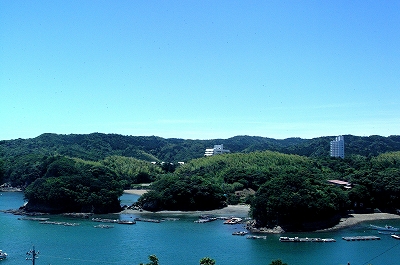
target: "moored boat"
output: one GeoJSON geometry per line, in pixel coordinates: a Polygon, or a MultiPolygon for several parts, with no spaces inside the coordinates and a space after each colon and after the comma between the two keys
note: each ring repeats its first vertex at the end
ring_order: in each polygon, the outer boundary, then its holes
{"type": "Polygon", "coordinates": [[[384,227],[380,226],[372,225],[371,223],[370,227],[373,229],[375,229],[381,231],[392,231],[394,232],[399,231],[399,228],[393,227],[394,226],[385,225],[384,227]]]}
{"type": "Polygon", "coordinates": [[[400,240],[400,235],[394,234],[390,236],[393,238],[398,239],[400,240]]]}
{"type": "Polygon", "coordinates": [[[232,235],[236,235],[243,236],[249,233],[246,231],[236,231],[238,232],[233,232],[232,235]]]}
{"type": "Polygon", "coordinates": [[[8,253],[6,253],[1,250],[0,251],[0,260],[6,259],[8,255],[6,254],[8,253]]]}
{"type": "Polygon", "coordinates": [[[242,219],[237,217],[234,217],[229,219],[225,221],[224,220],[224,224],[237,224],[242,222],[242,219]]]}

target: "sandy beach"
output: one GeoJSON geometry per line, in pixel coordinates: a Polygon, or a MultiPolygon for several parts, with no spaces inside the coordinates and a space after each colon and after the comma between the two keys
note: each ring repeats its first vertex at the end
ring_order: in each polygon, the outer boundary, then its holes
{"type": "Polygon", "coordinates": [[[340,223],[335,226],[334,227],[322,230],[323,231],[331,231],[349,227],[356,225],[362,222],[364,222],[378,220],[379,220],[400,219],[400,216],[395,214],[383,213],[372,213],[370,214],[349,214],[348,216],[341,218],[340,223]]]}
{"type": "MultiPolygon", "coordinates": [[[[341,218],[340,223],[333,227],[321,231],[329,231],[341,229],[353,226],[363,222],[378,220],[400,219],[400,215],[385,213],[373,213],[369,214],[349,214],[348,216],[341,218]]],[[[227,207],[220,209],[213,210],[207,211],[188,211],[190,212],[182,211],[161,211],[153,214],[171,215],[178,214],[192,214],[194,215],[207,214],[219,216],[228,216],[247,217],[250,209],[250,205],[228,205],[227,207]]],[[[147,192],[147,190],[126,190],[123,192],[131,194],[141,195],[147,192]]],[[[133,210],[125,210],[124,213],[139,213],[139,211],[133,210]]],[[[140,213],[151,213],[144,211],[140,213]]]]}
{"type": "Polygon", "coordinates": [[[138,195],[140,196],[146,193],[147,192],[149,191],[145,189],[130,189],[128,190],[124,190],[124,193],[138,195]]]}
{"type": "MultiPolygon", "coordinates": [[[[232,216],[243,217],[248,217],[249,209],[250,211],[250,206],[248,205],[228,205],[227,207],[220,209],[213,210],[207,211],[161,211],[154,213],[146,211],[143,211],[139,213],[147,214],[173,215],[181,214],[190,215],[196,215],[207,214],[219,216],[224,216],[228,217],[232,216]]],[[[124,193],[139,195],[141,196],[142,195],[148,191],[149,190],[145,190],[131,189],[129,190],[124,190],[124,193]]],[[[122,212],[127,213],[138,213],[140,212],[136,210],[125,210],[122,212]]]]}

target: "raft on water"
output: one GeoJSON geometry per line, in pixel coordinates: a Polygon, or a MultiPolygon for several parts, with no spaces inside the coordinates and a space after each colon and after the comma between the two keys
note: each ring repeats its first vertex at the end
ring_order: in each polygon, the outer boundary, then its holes
{"type": "Polygon", "coordinates": [[[79,223],[73,223],[67,222],[51,221],[41,221],[38,223],[43,224],[59,225],[66,226],[78,226],[81,224],[79,223]]]}
{"type": "Polygon", "coordinates": [[[138,218],[133,219],[136,221],[149,222],[156,223],[160,223],[160,220],[154,219],[140,218],[136,217],[138,218]]]}
{"type": "Polygon", "coordinates": [[[245,238],[250,239],[267,239],[267,236],[260,236],[254,235],[250,235],[245,238]]]}
{"type": "Polygon", "coordinates": [[[357,241],[374,240],[380,240],[380,237],[374,236],[354,236],[352,237],[342,237],[343,240],[350,241],[357,241]]]}
{"type": "Polygon", "coordinates": [[[311,238],[305,237],[307,238],[291,237],[281,237],[279,238],[280,242],[336,242],[336,240],[332,238],[311,238]]]}
{"type": "Polygon", "coordinates": [[[95,225],[94,228],[106,228],[106,229],[110,228],[114,228],[114,225],[106,225],[100,224],[102,225],[95,225]]]}

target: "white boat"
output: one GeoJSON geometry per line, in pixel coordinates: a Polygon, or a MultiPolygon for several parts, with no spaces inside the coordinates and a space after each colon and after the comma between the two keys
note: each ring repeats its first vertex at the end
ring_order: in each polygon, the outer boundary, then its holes
{"type": "Polygon", "coordinates": [[[237,224],[242,222],[242,219],[237,217],[234,217],[229,219],[225,221],[224,220],[224,224],[237,224]]]}
{"type": "Polygon", "coordinates": [[[398,235],[394,234],[392,235],[390,236],[396,239],[400,239],[400,236],[398,235]]]}
{"type": "Polygon", "coordinates": [[[375,229],[381,231],[390,231],[394,232],[399,231],[399,228],[398,228],[391,226],[385,225],[384,227],[372,225],[369,226],[373,229],[375,229]]]}
{"type": "Polygon", "coordinates": [[[246,231],[236,231],[238,232],[233,232],[232,235],[236,235],[243,236],[249,233],[246,231]]]}
{"type": "Polygon", "coordinates": [[[0,251],[0,260],[2,260],[7,258],[7,253],[6,253],[1,250],[0,251]]]}

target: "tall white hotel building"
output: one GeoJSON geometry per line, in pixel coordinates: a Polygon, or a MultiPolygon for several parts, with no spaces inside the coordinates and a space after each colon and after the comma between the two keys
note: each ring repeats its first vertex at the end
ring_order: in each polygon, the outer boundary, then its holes
{"type": "Polygon", "coordinates": [[[330,156],[333,157],[339,157],[344,158],[344,138],[342,135],[335,137],[335,140],[330,142],[330,156]]]}

